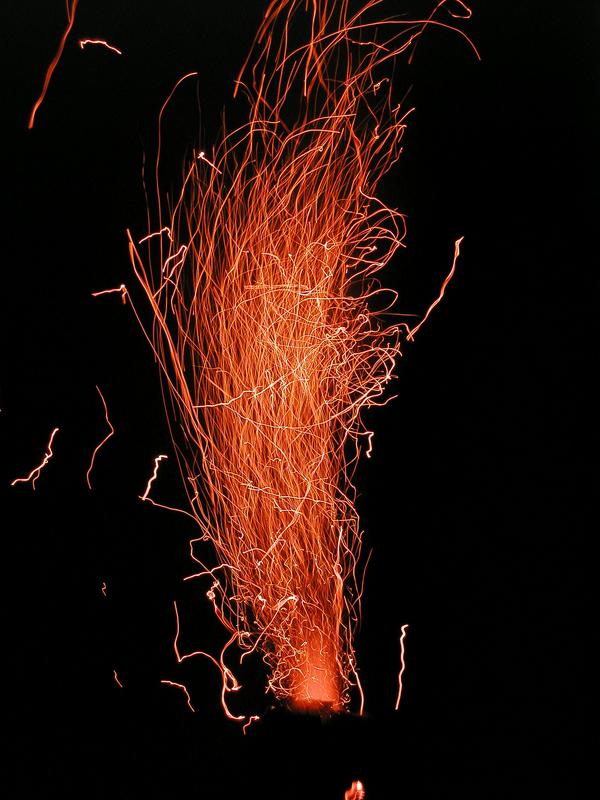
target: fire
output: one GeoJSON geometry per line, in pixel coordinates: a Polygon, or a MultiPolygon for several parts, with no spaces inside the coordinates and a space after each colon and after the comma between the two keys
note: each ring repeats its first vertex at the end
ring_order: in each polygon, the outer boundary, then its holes
{"type": "Polygon", "coordinates": [[[409,110],[393,102],[389,77],[394,59],[408,51],[431,20],[382,20],[372,15],[378,4],[372,0],[352,15],[347,2],[276,0],[269,6],[235,90],[249,101],[248,123],[224,135],[210,155],[192,154],[179,193],[165,206],[157,180],[157,220],[146,236],[128,242],[133,266],[152,316],[144,328],[162,370],[169,417],[191,510],[202,534],[191,545],[192,557],[213,580],[207,595],[230,637],[219,660],[225,692],[239,688],[223,661],[225,650],[235,641],[245,657],[258,651],[269,668],[268,690],[297,709],[342,710],[355,690],[363,698],[352,644],[361,601],[361,535],[352,476],[360,454],[371,450],[372,436],[361,420],[365,408],[382,405],[408,325],[390,320],[397,294],[381,286],[378,276],[404,242],[404,216],[377,197],[378,182],[398,159],[409,110]],[[294,22],[309,7],[310,36],[302,45],[292,45],[294,22]],[[195,542],[210,542],[217,565],[209,570],[197,554],[195,542]]]}

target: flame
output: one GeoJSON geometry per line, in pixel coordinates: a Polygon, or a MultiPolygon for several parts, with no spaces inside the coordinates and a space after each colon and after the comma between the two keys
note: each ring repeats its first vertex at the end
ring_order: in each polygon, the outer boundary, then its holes
{"type": "Polygon", "coordinates": [[[160,111],[156,187],[157,211],[152,230],[136,244],[129,233],[131,263],[147,300],[151,321],[143,326],[162,371],[168,415],[191,510],[202,534],[190,544],[193,559],[213,581],[207,596],[231,637],[216,664],[223,670],[224,692],[239,688],[222,658],[232,642],[237,642],[243,658],[258,651],[269,668],[268,690],[298,709],[343,709],[356,689],[363,699],[352,641],[359,616],[361,592],[361,535],[352,477],[360,453],[371,450],[372,434],[361,421],[364,409],[385,404],[384,393],[392,378],[406,324],[390,321],[397,294],[381,286],[378,276],[404,242],[404,216],[376,196],[379,181],[398,159],[409,110],[393,103],[389,79],[394,59],[407,52],[431,20],[382,20],[373,15],[378,3],[372,0],[352,15],[345,0],[273,0],[235,86],[249,101],[249,123],[224,134],[208,158],[204,150],[189,160],[180,190],[165,213],[158,178],[162,116],[177,85],[160,111]],[[296,16],[309,9],[310,35],[304,45],[291,45],[296,16]],[[195,542],[210,541],[217,565],[209,569],[197,555],[195,542]]]}

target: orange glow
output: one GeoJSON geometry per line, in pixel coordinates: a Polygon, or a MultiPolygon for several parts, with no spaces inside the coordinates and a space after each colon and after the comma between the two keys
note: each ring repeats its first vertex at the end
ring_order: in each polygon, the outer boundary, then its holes
{"type": "Polygon", "coordinates": [[[35,484],[41,472],[53,455],[52,446],[54,438],[59,429],[60,428],[55,428],[51,433],[46,452],[41,463],[30,472],[28,476],[16,479],[11,482],[11,486],[14,486],[18,483],[31,481],[32,487],[35,491],[35,484]]]}
{"type": "Polygon", "coordinates": [[[122,55],[122,51],[112,45],[111,45],[104,40],[98,39],[83,39],[79,41],[80,48],[83,49],[88,45],[99,45],[105,47],[105,48],[114,52],[119,55],[122,55]]]}
{"type": "Polygon", "coordinates": [[[398,677],[398,692],[395,707],[396,712],[399,709],[403,687],[402,679],[405,668],[405,658],[404,641],[406,634],[406,632],[409,626],[406,624],[401,626],[400,647],[400,658],[401,666],[398,677]]]}
{"type": "Polygon", "coordinates": [[[89,489],[92,489],[90,478],[91,472],[93,468],[96,455],[100,449],[114,434],[114,428],[109,420],[107,406],[101,391],[97,385],[96,388],[100,396],[103,405],[105,416],[105,420],[109,427],[109,432],[93,451],[89,467],[86,474],[86,481],[89,489]]]}
{"type": "Polygon", "coordinates": [[[66,5],[68,25],[61,38],[58,49],[47,69],[41,94],[36,101],[31,111],[28,123],[28,128],[32,130],[34,123],[36,114],[45,97],[53,73],[61,57],[68,37],[74,24],[76,8],[79,0],[67,0],[66,5]]]}
{"type": "Polygon", "coordinates": [[[113,670],[113,677],[115,681],[119,688],[123,688],[123,684],[121,682],[119,678],[116,670],[113,670]]]}
{"type": "Polygon", "coordinates": [[[411,339],[418,329],[392,321],[397,295],[380,284],[379,275],[404,242],[404,216],[377,198],[378,182],[401,155],[401,141],[410,111],[393,102],[390,78],[394,59],[407,52],[431,20],[373,19],[374,0],[352,15],[345,0],[274,0],[269,7],[235,87],[249,101],[249,123],[232,132],[224,132],[208,158],[203,150],[187,163],[179,193],[164,203],[158,179],[162,119],[173,92],[190,74],[179,80],[160,112],[155,191],[157,212],[151,231],[136,243],[128,233],[131,262],[147,302],[149,320],[134,308],[162,371],[167,410],[191,511],[201,533],[190,545],[192,557],[202,568],[190,578],[212,580],[206,595],[230,636],[219,660],[201,651],[181,657],[178,650],[179,616],[174,646],[178,661],[201,653],[222,670],[224,709],[226,693],[240,688],[224,660],[225,651],[235,642],[245,657],[258,652],[269,668],[268,691],[297,709],[342,710],[358,694],[362,713],[364,700],[352,644],[362,596],[361,534],[352,479],[359,455],[372,452],[372,435],[361,420],[364,409],[383,405],[405,334],[411,339]],[[307,43],[291,47],[294,19],[310,8],[311,32],[307,43]],[[210,568],[198,557],[196,542],[212,542],[216,565],[210,568]]]}
{"type": "Polygon", "coordinates": [[[363,785],[361,781],[353,781],[351,787],[345,791],[344,800],[364,800],[366,793],[363,785]]]}

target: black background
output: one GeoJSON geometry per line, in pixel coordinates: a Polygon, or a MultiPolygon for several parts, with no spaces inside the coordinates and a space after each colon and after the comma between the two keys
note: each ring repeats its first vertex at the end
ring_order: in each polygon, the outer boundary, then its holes
{"type": "MultiPolygon", "coordinates": [[[[414,106],[401,160],[381,188],[387,201],[408,214],[408,238],[384,280],[400,290],[400,311],[422,313],[436,295],[451,263],[455,238],[465,236],[455,279],[414,344],[405,346],[391,405],[370,414],[375,452],[356,477],[367,551],[373,547],[357,643],[367,714],[323,721],[268,708],[260,664],[240,671],[244,689],[231,703],[238,713],[267,712],[245,735],[221,714],[218,671],[204,658],[177,665],[172,651],[174,598],[183,610],[182,649],[219,649],[224,639],[200,586],[180,583],[190,569],[187,540],[196,533],[190,520],[139,502],[156,454],[168,453],[152,494],[167,505],[184,503],[164,417],[156,366],[129,307],[116,295],[93,299],[90,292],[126,283],[135,294],[124,229],[145,233],[145,202],[141,185],[142,153],[154,153],[157,113],[176,80],[191,69],[200,74],[177,94],[166,116],[163,178],[176,185],[184,158],[199,137],[207,151],[266,4],[258,1],[81,0],[72,34],[31,132],[26,121],[66,22],[63,2],[4,2],[0,23],[4,33],[2,275],[3,307],[0,481],[5,488],[3,550],[5,698],[9,755],[17,780],[10,797],[52,796],[96,798],[195,797],[338,798],[355,778],[364,781],[368,798],[541,796],[550,786],[576,798],[583,761],[578,620],[588,586],[581,576],[580,520],[592,449],[575,427],[584,405],[585,350],[595,254],[584,242],[594,228],[592,118],[598,99],[597,2],[473,3],[473,19],[462,24],[483,55],[479,63],[460,36],[431,28],[419,43],[413,64],[397,63],[395,93],[414,106]],[[116,433],[98,456],[90,493],[83,482],[91,451],[107,431],[95,385],[102,389],[116,433]],[[36,486],[8,484],[37,462],[55,425],[55,454],[36,486]],[[401,624],[409,623],[402,709],[394,714],[401,624]],[[105,38],[125,51],[121,58],[101,48],[78,49],[78,38],[105,38]],[[187,684],[197,713],[191,714],[180,691],[160,684],[162,678],[187,684]]],[[[427,14],[432,3],[386,4],[385,12],[427,14]]]]}

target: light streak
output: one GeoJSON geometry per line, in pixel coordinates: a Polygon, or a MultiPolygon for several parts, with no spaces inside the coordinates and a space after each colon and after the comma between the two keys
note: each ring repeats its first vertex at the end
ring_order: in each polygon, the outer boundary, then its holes
{"type": "Polygon", "coordinates": [[[109,44],[107,41],[100,39],[81,39],[79,42],[80,49],[84,49],[88,45],[99,45],[105,47],[105,48],[114,52],[119,55],[122,55],[122,51],[114,46],[109,44]]]}
{"type": "Polygon", "coordinates": [[[389,74],[395,59],[409,51],[428,24],[462,32],[436,20],[372,19],[373,0],[354,14],[335,0],[272,0],[235,86],[235,95],[241,88],[249,101],[248,123],[233,132],[223,132],[208,161],[203,150],[189,159],[179,191],[165,203],[158,180],[163,114],[182,77],[160,109],[156,169],[156,220],[142,242],[157,235],[157,258],[149,250],[146,263],[128,231],[131,263],[148,305],[150,322],[134,309],[160,367],[169,422],[192,514],[201,532],[197,540],[212,543],[216,565],[208,568],[190,551],[202,570],[191,577],[210,576],[212,583],[206,595],[230,636],[218,659],[202,651],[180,655],[178,606],[174,646],[178,662],[198,654],[207,657],[222,671],[222,705],[230,718],[225,695],[240,688],[223,656],[235,642],[244,656],[260,652],[269,670],[268,691],[296,708],[341,710],[358,694],[361,714],[365,703],[353,648],[363,586],[362,534],[355,506],[354,472],[366,436],[370,456],[372,435],[363,425],[363,410],[390,402],[386,393],[405,339],[410,341],[441,299],[454,270],[461,240],[456,241],[453,267],[438,297],[415,328],[389,320],[398,296],[380,285],[380,274],[404,242],[404,216],[377,198],[378,182],[399,158],[409,112],[394,101],[389,74]],[[311,14],[310,36],[304,44],[291,45],[296,19],[305,9],[311,14]]]}
{"type": "Polygon", "coordinates": [[[366,793],[362,782],[358,780],[359,781],[353,781],[351,787],[345,791],[344,800],[362,800],[366,797],[366,793]]]}
{"type": "Polygon", "coordinates": [[[28,123],[28,129],[32,129],[34,124],[36,114],[46,95],[52,75],[61,57],[68,37],[74,24],[76,7],[79,0],[66,0],[67,19],[68,23],[59,43],[58,49],[47,69],[42,90],[31,111],[28,123]]]}
{"type": "Polygon", "coordinates": [[[403,688],[403,684],[402,680],[405,669],[405,652],[404,641],[408,627],[408,623],[401,626],[400,645],[400,658],[401,666],[398,677],[398,692],[394,710],[398,711],[400,704],[403,688]]]}
{"type": "Polygon", "coordinates": [[[112,289],[108,289],[95,292],[91,294],[92,297],[96,297],[108,294],[117,293],[121,293],[122,303],[125,304],[127,296],[127,290],[125,285],[121,284],[120,286],[112,289]]]}
{"type": "Polygon", "coordinates": [[[89,489],[91,490],[92,488],[90,477],[94,464],[96,455],[100,449],[114,434],[114,428],[109,419],[107,407],[105,399],[99,387],[96,384],[96,388],[100,396],[103,405],[105,416],[105,420],[109,427],[109,432],[99,444],[97,445],[92,454],[91,460],[86,475],[86,481],[89,489]]]}
{"type": "Polygon", "coordinates": [[[248,720],[242,727],[242,731],[245,736],[246,733],[248,728],[255,722],[261,719],[262,718],[258,715],[251,715],[248,720]]]}
{"type": "Polygon", "coordinates": [[[123,688],[123,684],[121,682],[119,678],[116,670],[113,670],[113,677],[115,681],[119,688],[123,688]]]}
{"type": "Polygon", "coordinates": [[[189,693],[187,689],[183,684],[176,682],[168,680],[160,680],[161,684],[176,687],[182,690],[186,697],[187,704],[191,711],[195,713],[195,709],[192,705],[191,700],[189,693]]]}
{"type": "Polygon", "coordinates": [[[413,340],[414,336],[426,321],[428,318],[431,312],[442,300],[447,286],[455,273],[456,265],[460,252],[460,245],[464,238],[465,237],[461,237],[455,241],[455,246],[452,266],[450,271],[443,283],[439,294],[435,301],[430,305],[421,321],[413,328],[408,331],[406,339],[413,340]]]}
{"type": "Polygon", "coordinates": [[[54,438],[59,429],[58,427],[53,429],[50,436],[47,447],[47,450],[43,458],[42,462],[31,471],[28,476],[14,479],[10,485],[14,486],[18,483],[31,481],[33,490],[35,490],[35,483],[41,472],[53,456],[52,446],[54,438]]]}
{"type": "Polygon", "coordinates": [[[101,591],[104,597],[107,597],[107,586],[106,581],[104,581],[102,582],[101,591]]]}
{"type": "Polygon", "coordinates": [[[152,474],[148,480],[144,494],[139,497],[143,501],[150,500],[149,495],[150,490],[152,485],[156,479],[158,474],[159,465],[162,460],[169,457],[166,455],[158,455],[154,460],[154,468],[152,474]]]}

